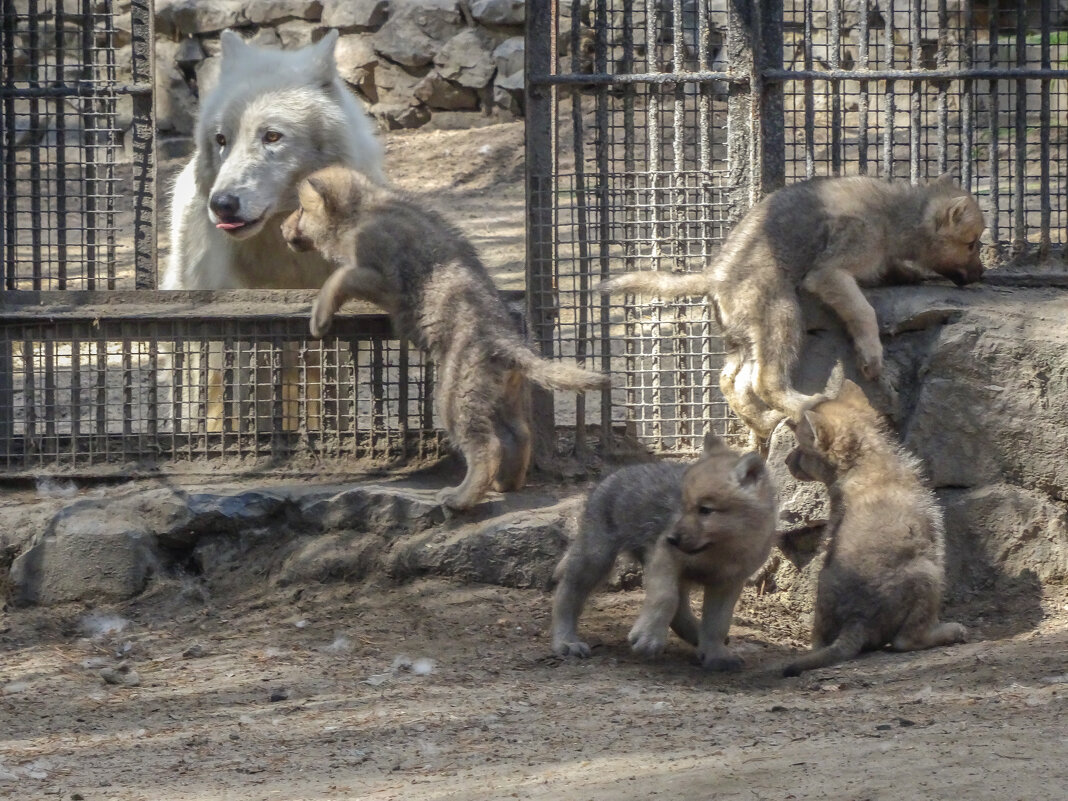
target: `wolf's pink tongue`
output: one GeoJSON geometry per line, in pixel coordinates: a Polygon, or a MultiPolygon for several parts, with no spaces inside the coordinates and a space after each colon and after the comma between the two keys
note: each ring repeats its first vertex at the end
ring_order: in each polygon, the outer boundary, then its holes
{"type": "Polygon", "coordinates": [[[233,230],[239,228],[244,227],[245,223],[243,222],[220,222],[216,224],[216,229],[227,230],[233,230]]]}

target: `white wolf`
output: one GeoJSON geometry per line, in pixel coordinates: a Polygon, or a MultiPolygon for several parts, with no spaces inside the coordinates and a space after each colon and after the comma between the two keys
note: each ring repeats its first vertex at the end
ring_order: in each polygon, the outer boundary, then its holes
{"type": "Polygon", "coordinates": [[[195,133],[196,152],[178,177],[173,190],[170,258],[160,289],[319,288],[334,268],[317,253],[297,253],[288,248],[280,232],[280,224],[297,206],[296,186],[309,174],[332,163],[343,163],[382,183],[382,150],[366,113],[338,76],[334,54],[338,33],[332,30],[316,44],[290,52],[249,46],[232,30],[221,34],[222,58],[218,85],[204,98],[195,133]]]}

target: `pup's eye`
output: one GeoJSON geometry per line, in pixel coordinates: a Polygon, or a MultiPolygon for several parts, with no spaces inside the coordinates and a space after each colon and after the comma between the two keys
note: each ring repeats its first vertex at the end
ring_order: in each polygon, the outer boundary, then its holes
{"type": "Polygon", "coordinates": [[[216,143],[221,147],[226,147],[226,137],[222,133],[218,133],[215,138],[216,143]]]}
{"type": "Polygon", "coordinates": [[[980,244],[980,240],[979,239],[975,239],[970,243],[969,248],[972,250],[976,250],[978,249],[980,244]]]}
{"type": "Polygon", "coordinates": [[[712,506],[706,504],[698,505],[698,514],[703,517],[711,515],[717,513],[719,510],[712,506]]]}
{"type": "Polygon", "coordinates": [[[278,142],[282,137],[283,139],[283,134],[279,132],[271,130],[268,130],[263,137],[263,142],[270,144],[278,142]]]}

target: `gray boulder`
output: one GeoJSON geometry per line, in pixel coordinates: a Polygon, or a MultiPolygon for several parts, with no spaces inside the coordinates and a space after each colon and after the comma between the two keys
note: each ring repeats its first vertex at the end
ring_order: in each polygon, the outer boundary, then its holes
{"type": "Polygon", "coordinates": [[[476,28],[467,28],[448,40],[433,59],[439,75],[464,87],[479,89],[489,84],[496,68],[492,54],[494,47],[494,42],[491,36],[484,31],[476,28]]]}
{"type": "Polygon", "coordinates": [[[248,24],[249,21],[245,13],[246,3],[241,0],[215,0],[211,3],[200,0],[158,0],[155,5],[155,17],[157,33],[169,36],[218,32],[224,29],[248,24]]]}
{"type": "Polygon", "coordinates": [[[418,83],[414,89],[414,96],[420,100],[432,109],[453,110],[473,110],[479,108],[479,95],[472,89],[447,80],[436,72],[431,72],[418,83]]]}
{"type": "Polygon", "coordinates": [[[525,21],[525,0],[471,0],[470,7],[472,16],[481,23],[491,25],[523,25],[525,21]]]}
{"type": "Polygon", "coordinates": [[[465,26],[456,0],[395,0],[391,5],[390,18],[374,36],[374,45],[377,52],[394,62],[409,67],[419,67],[429,64],[445,42],[457,34],[465,26]]]}
{"type": "Polygon", "coordinates": [[[323,0],[256,0],[245,4],[245,15],[249,22],[260,25],[267,24],[275,24],[294,19],[298,20],[319,21],[323,12],[323,0]]]}
{"type": "Polygon", "coordinates": [[[390,0],[325,0],[321,20],[323,26],[345,30],[353,29],[358,30],[366,30],[378,28],[386,21],[390,12],[390,0]]]}

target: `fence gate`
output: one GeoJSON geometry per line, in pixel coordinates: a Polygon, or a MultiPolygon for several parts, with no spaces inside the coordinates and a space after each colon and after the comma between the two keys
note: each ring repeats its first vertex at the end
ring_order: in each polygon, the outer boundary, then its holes
{"type": "Polygon", "coordinates": [[[1065,273],[1064,246],[1068,224],[1065,185],[1068,156],[1068,9],[1052,0],[1005,2],[952,0],[528,0],[527,58],[528,302],[533,333],[544,353],[576,359],[614,374],[617,388],[571,405],[566,397],[538,397],[544,438],[555,424],[574,425],[579,449],[595,436],[606,453],[633,440],[655,453],[695,453],[706,427],[723,432],[732,424],[717,386],[722,347],[704,301],[666,302],[653,298],[605,299],[591,289],[602,277],[628,270],[701,270],[731,226],[760,196],[789,182],[820,175],[870,174],[918,181],[954,169],[986,210],[985,260],[1003,271],[1042,265],[1042,274],[1065,273]]]}

